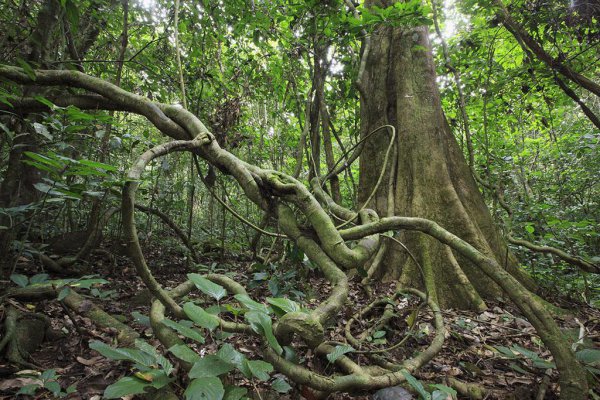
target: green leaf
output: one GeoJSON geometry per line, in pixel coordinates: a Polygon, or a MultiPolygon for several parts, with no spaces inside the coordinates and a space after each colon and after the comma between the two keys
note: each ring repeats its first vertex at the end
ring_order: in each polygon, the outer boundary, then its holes
{"type": "Polygon", "coordinates": [[[44,388],[45,388],[51,392],[56,396],[60,393],[62,388],[61,388],[60,384],[56,381],[49,381],[44,383],[44,388]]]}
{"type": "Polygon", "coordinates": [[[243,354],[239,352],[229,343],[225,343],[219,350],[216,355],[222,360],[226,362],[234,365],[239,368],[243,362],[247,358],[243,354]]]}
{"type": "Polygon", "coordinates": [[[25,73],[31,80],[35,81],[37,78],[34,70],[31,66],[30,64],[29,64],[21,58],[17,57],[16,61],[19,66],[23,69],[25,73]]]}
{"type": "Polygon", "coordinates": [[[94,168],[97,168],[105,171],[109,171],[113,172],[118,171],[118,168],[114,166],[107,164],[99,162],[88,160],[79,160],[78,162],[83,165],[94,168]]]}
{"type": "Polygon", "coordinates": [[[131,316],[133,317],[136,322],[147,327],[150,327],[150,321],[149,317],[137,311],[133,311],[132,313],[131,311],[131,316]]]}
{"type": "Polygon", "coordinates": [[[156,359],[150,355],[137,349],[121,348],[114,348],[100,341],[91,341],[89,345],[91,349],[95,350],[105,357],[114,360],[126,360],[135,362],[145,366],[150,366],[155,365],[156,359]]]}
{"type": "Polygon", "coordinates": [[[230,385],[226,385],[225,388],[225,392],[223,400],[238,400],[242,398],[243,396],[247,394],[247,389],[230,385]]]}
{"type": "Polygon", "coordinates": [[[289,392],[292,388],[287,382],[287,381],[281,378],[276,378],[271,385],[271,388],[276,391],[280,393],[285,393],[289,392]]]}
{"type": "Polygon", "coordinates": [[[44,371],[43,371],[40,376],[40,379],[45,381],[57,378],[58,376],[55,369],[48,369],[44,371]]]}
{"type": "Polygon", "coordinates": [[[28,277],[24,275],[20,274],[14,274],[10,275],[10,277],[11,282],[12,281],[20,287],[25,287],[28,285],[29,281],[28,277]]]}
{"type": "Polygon", "coordinates": [[[144,393],[146,388],[151,386],[149,383],[137,378],[133,377],[125,377],[114,383],[110,385],[106,388],[104,392],[103,397],[107,399],[117,399],[125,396],[144,393]]]}
{"type": "Polygon", "coordinates": [[[272,322],[270,317],[266,313],[258,311],[250,311],[245,314],[245,318],[255,332],[264,335],[271,347],[276,351],[278,355],[281,355],[283,351],[282,347],[279,344],[273,333],[272,326],[272,322]]]}
{"type": "Polygon", "coordinates": [[[68,286],[62,288],[57,297],[57,300],[60,301],[64,300],[71,292],[71,290],[68,286]]]}
{"type": "Polygon", "coordinates": [[[437,389],[432,395],[432,400],[437,400],[435,399],[443,400],[447,400],[449,394],[453,400],[457,398],[457,391],[452,388],[445,385],[439,384],[433,384],[430,386],[437,389]],[[439,392],[444,395],[440,397],[436,397],[436,392],[439,392]]]}
{"type": "Polygon", "coordinates": [[[168,349],[173,355],[181,360],[191,363],[194,363],[200,360],[200,356],[186,345],[184,344],[177,344],[168,349]]]}
{"type": "Polygon", "coordinates": [[[33,124],[34,130],[40,135],[51,141],[52,140],[54,139],[52,135],[49,132],[46,126],[42,124],[36,122],[34,123],[33,124]]]}
{"type": "Polygon", "coordinates": [[[218,301],[226,295],[227,291],[223,287],[219,285],[214,283],[200,275],[195,273],[191,273],[186,276],[195,284],[195,286],[199,289],[204,293],[212,297],[218,301]]]}
{"type": "Polygon", "coordinates": [[[39,162],[56,168],[57,169],[62,169],[65,165],[61,162],[57,160],[44,155],[39,154],[32,152],[27,151],[23,152],[23,154],[32,159],[39,162]]]}
{"type": "Polygon", "coordinates": [[[196,329],[188,327],[177,322],[165,318],[161,322],[166,326],[177,331],[177,332],[186,337],[200,343],[204,343],[205,339],[196,329]]]}
{"type": "Polygon", "coordinates": [[[268,314],[269,312],[268,307],[251,299],[248,295],[242,294],[237,294],[233,297],[237,300],[244,306],[250,310],[255,311],[263,312],[268,314]]]}
{"type": "Polygon", "coordinates": [[[557,366],[553,363],[542,359],[538,359],[533,361],[533,365],[535,368],[546,369],[555,369],[556,367],[557,366]]]}
{"type": "Polygon", "coordinates": [[[494,346],[495,349],[503,355],[508,358],[513,359],[517,358],[517,357],[513,351],[507,347],[503,346],[494,346]]]}
{"type": "Polygon", "coordinates": [[[173,366],[169,360],[164,357],[161,353],[159,353],[157,349],[145,341],[140,339],[135,339],[135,346],[142,351],[152,356],[156,361],[163,369],[166,375],[170,375],[173,369],[173,366]]]}
{"type": "Polygon", "coordinates": [[[400,371],[405,378],[408,384],[416,390],[421,396],[424,400],[431,400],[431,396],[424,388],[420,381],[418,381],[415,377],[411,375],[409,371],[405,369],[403,369],[400,371]]]}
{"type": "Polygon", "coordinates": [[[384,337],[386,335],[386,331],[382,330],[378,330],[380,331],[376,331],[372,336],[374,339],[378,339],[384,337]]]}
{"type": "Polygon", "coordinates": [[[192,380],[185,391],[185,400],[223,400],[225,392],[221,380],[216,377],[203,377],[192,380]]]}
{"type": "Polygon", "coordinates": [[[282,315],[292,312],[301,311],[302,307],[297,303],[287,298],[266,298],[267,302],[277,309],[282,311],[282,315]]]}
{"type": "Polygon", "coordinates": [[[16,394],[18,395],[20,394],[33,396],[38,389],[40,389],[40,385],[36,384],[29,384],[22,386],[16,394]]]}
{"type": "Polygon", "coordinates": [[[30,278],[30,285],[42,283],[47,281],[49,275],[44,273],[42,274],[37,274],[30,278]]]}
{"type": "Polygon", "coordinates": [[[576,355],[577,360],[585,364],[593,366],[600,366],[600,350],[596,349],[584,349],[577,352],[576,355]]]}
{"type": "Polygon", "coordinates": [[[331,353],[327,354],[327,359],[332,363],[336,361],[339,357],[347,353],[355,351],[355,350],[352,346],[346,345],[337,345],[331,353]]]}
{"type": "Polygon", "coordinates": [[[270,379],[270,374],[273,370],[273,366],[269,363],[261,360],[244,360],[247,366],[252,375],[262,381],[266,381],[270,379]]]}
{"type": "Polygon", "coordinates": [[[226,373],[234,369],[234,365],[231,364],[223,360],[217,355],[208,355],[195,362],[192,368],[189,372],[189,378],[211,377],[218,376],[226,373]]]}
{"type": "Polygon", "coordinates": [[[522,347],[518,345],[512,345],[511,348],[524,356],[529,359],[533,361],[540,360],[540,358],[538,354],[532,351],[522,347]]]}
{"type": "Polygon", "coordinates": [[[197,306],[191,302],[187,302],[183,307],[183,309],[187,316],[195,323],[202,327],[208,329],[212,331],[219,326],[220,322],[219,318],[207,312],[203,309],[201,307],[197,306]]]}
{"type": "Polygon", "coordinates": [[[46,98],[42,96],[37,95],[32,97],[34,98],[34,99],[50,108],[50,109],[54,109],[55,107],[55,106],[51,101],[46,98]]]}
{"type": "Polygon", "coordinates": [[[509,364],[510,368],[511,368],[516,371],[523,374],[527,374],[527,371],[525,370],[517,364],[513,362],[509,364]]]}

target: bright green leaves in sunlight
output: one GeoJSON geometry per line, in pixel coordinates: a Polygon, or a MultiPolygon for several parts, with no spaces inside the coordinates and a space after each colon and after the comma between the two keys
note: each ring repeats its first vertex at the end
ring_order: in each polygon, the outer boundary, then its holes
{"type": "Polygon", "coordinates": [[[188,279],[190,279],[196,286],[199,289],[205,294],[209,295],[218,301],[222,298],[227,294],[226,290],[221,286],[210,281],[199,274],[192,273],[188,275],[188,279]]]}

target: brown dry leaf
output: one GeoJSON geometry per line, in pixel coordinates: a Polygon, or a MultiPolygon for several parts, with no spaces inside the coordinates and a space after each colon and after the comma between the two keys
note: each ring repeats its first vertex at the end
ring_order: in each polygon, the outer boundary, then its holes
{"type": "Polygon", "coordinates": [[[4,391],[14,389],[20,388],[26,385],[32,384],[36,384],[42,386],[43,382],[40,379],[28,377],[21,377],[23,378],[5,379],[0,382],[0,390],[4,391]]]}
{"type": "Polygon", "coordinates": [[[99,356],[93,357],[90,359],[86,359],[82,357],[78,356],[77,355],[76,359],[78,362],[86,366],[91,366],[95,364],[99,361],[103,359],[105,357],[99,356]]]}

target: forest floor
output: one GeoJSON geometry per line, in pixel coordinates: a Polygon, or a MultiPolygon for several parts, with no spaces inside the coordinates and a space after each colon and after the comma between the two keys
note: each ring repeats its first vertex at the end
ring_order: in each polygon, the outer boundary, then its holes
{"type": "MultiPolygon", "coordinates": [[[[530,323],[521,317],[515,307],[500,300],[488,303],[490,309],[482,313],[452,310],[443,311],[448,332],[442,352],[415,376],[424,383],[446,384],[448,377],[481,385],[488,390],[488,399],[535,399],[541,387],[546,387],[545,400],[558,398],[557,373],[548,363],[551,359],[550,353],[545,349],[530,323]]],[[[28,360],[42,369],[55,369],[63,388],[75,384],[78,390],[65,399],[100,399],[105,387],[123,376],[132,374],[131,364],[108,360],[87,346],[90,340],[99,340],[114,346],[116,332],[97,328],[89,319],[72,314],[68,316],[60,303],[54,300],[32,303],[9,300],[13,306],[28,312],[33,311],[49,316],[54,330],[63,333],[57,340],[44,343],[28,360]]],[[[151,344],[160,346],[147,322],[149,305],[144,286],[126,257],[116,257],[114,264],[101,256],[91,261],[95,273],[110,282],[97,289],[91,299],[106,311],[123,319],[151,344]]],[[[309,307],[329,292],[327,283],[313,272],[300,273],[297,268],[280,268],[257,271],[250,261],[231,256],[222,261],[206,259],[206,264],[220,272],[234,272],[237,281],[251,288],[249,292],[254,299],[262,299],[276,292],[277,297],[301,296],[309,307]]],[[[581,304],[570,304],[563,299],[558,305],[572,312],[557,319],[565,334],[576,342],[584,330],[588,347],[600,348],[600,311],[581,304]]],[[[146,245],[145,253],[158,281],[170,288],[184,281],[188,272],[184,257],[176,252],[166,252],[157,245],[146,245]]],[[[376,297],[391,294],[394,288],[388,284],[378,284],[369,296],[359,283],[359,278],[352,281],[348,305],[338,318],[338,323],[327,330],[330,340],[344,342],[343,329],[346,321],[376,297]]],[[[384,352],[389,360],[399,360],[427,346],[433,335],[432,316],[424,307],[411,331],[410,337],[400,348],[384,352]]],[[[385,349],[403,338],[416,305],[411,301],[405,301],[390,321],[384,336],[368,339],[367,349],[385,349]]],[[[14,372],[19,370],[0,358],[0,399],[13,399],[18,388],[35,381],[14,372]]],[[[273,394],[268,383],[249,382],[241,376],[235,383],[248,389],[249,393],[259,391],[261,400],[311,398],[311,394],[296,386],[286,395],[273,394]]],[[[258,342],[239,335],[233,335],[226,340],[251,359],[258,353],[258,342]]],[[[329,372],[331,368],[301,347],[298,352],[307,366],[329,372]]],[[[371,393],[333,394],[328,399],[372,399],[371,393]]],[[[42,399],[53,398],[49,391],[39,390],[35,397],[18,397],[42,399]]],[[[203,346],[208,353],[216,348],[216,344],[209,339],[203,346]]],[[[360,331],[369,326],[370,321],[364,321],[353,329],[360,331]]],[[[355,360],[360,363],[367,362],[359,356],[355,360]]],[[[34,265],[29,265],[33,274],[37,272],[34,265]]],[[[556,303],[558,298],[554,293],[552,299],[556,303]]],[[[1,282],[7,287],[13,282],[1,282]]],[[[80,294],[91,295],[86,290],[80,294]]],[[[600,387],[597,376],[595,384],[600,387]]],[[[20,270],[28,265],[19,265],[20,270]]]]}

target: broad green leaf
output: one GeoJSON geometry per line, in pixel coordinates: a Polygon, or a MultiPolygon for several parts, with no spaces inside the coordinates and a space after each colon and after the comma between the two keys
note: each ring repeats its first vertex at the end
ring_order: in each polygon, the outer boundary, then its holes
{"type": "Polygon", "coordinates": [[[509,364],[510,368],[511,368],[516,371],[523,374],[527,374],[528,372],[522,368],[522,367],[517,364],[513,362],[512,362],[509,364]]]}
{"type": "Polygon", "coordinates": [[[184,393],[186,400],[223,400],[225,393],[221,380],[216,377],[203,377],[201,378],[197,378],[191,381],[184,393]]]}
{"type": "Polygon", "coordinates": [[[243,396],[247,394],[247,389],[230,385],[226,385],[225,388],[225,392],[223,400],[238,400],[242,398],[243,396]]]}
{"type": "Polygon", "coordinates": [[[107,399],[118,399],[125,396],[144,393],[146,387],[150,387],[149,383],[137,378],[133,377],[125,377],[114,383],[110,385],[106,388],[104,392],[103,397],[107,399]]]}
{"type": "Polygon", "coordinates": [[[186,345],[184,344],[178,344],[173,346],[168,349],[173,355],[181,360],[191,363],[195,363],[196,361],[200,360],[200,356],[186,345]]]}
{"type": "Polygon", "coordinates": [[[583,363],[593,366],[600,366],[600,350],[596,349],[584,349],[576,352],[576,358],[583,363]]]}
{"type": "Polygon", "coordinates": [[[56,107],[51,101],[46,98],[42,96],[37,95],[32,97],[34,98],[34,99],[50,108],[50,109],[54,109],[56,107]]]}
{"type": "Polygon", "coordinates": [[[72,282],[69,286],[82,288],[84,289],[88,289],[93,286],[96,285],[108,284],[109,283],[107,280],[99,278],[91,278],[87,279],[83,279],[72,282]]]}
{"type": "Polygon", "coordinates": [[[165,318],[162,321],[163,324],[168,327],[175,330],[182,335],[188,338],[200,343],[204,343],[205,339],[196,329],[188,327],[177,322],[165,318]]]}
{"type": "Polygon", "coordinates": [[[44,274],[37,274],[30,278],[30,284],[37,284],[45,282],[48,280],[48,274],[42,273],[44,274]]]}
{"type": "Polygon", "coordinates": [[[23,386],[22,386],[16,394],[18,395],[20,394],[33,396],[36,392],[41,386],[37,384],[28,384],[23,386]]]}
{"type": "Polygon", "coordinates": [[[187,316],[195,323],[202,327],[208,329],[212,331],[219,326],[220,322],[219,318],[214,315],[210,314],[200,307],[190,302],[188,302],[182,307],[187,316]]]}
{"type": "Polygon", "coordinates": [[[289,392],[292,388],[288,383],[287,381],[282,378],[277,378],[272,382],[271,387],[274,390],[280,393],[285,393],[289,392]]]}
{"type": "Polygon", "coordinates": [[[65,298],[70,294],[71,290],[68,286],[66,286],[61,289],[57,297],[58,302],[59,301],[61,301],[65,298]]]}
{"type": "Polygon", "coordinates": [[[49,165],[58,169],[62,169],[65,165],[59,161],[54,159],[47,156],[32,152],[26,151],[22,153],[32,159],[41,163],[49,165]]]}
{"type": "Polygon", "coordinates": [[[219,285],[214,283],[200,275],[195,273],[191,273],[186,276],[195,284],[195,286],[199,289],[204,293],[212,297],[218,301],[226,295],[227,291],[223,287],[219,285]]]}
{"type": "Polygon", "coordinates": [[[206,356],[195,362],[192,368],[189,372],[189,378],[211,377],[218,376],[226,373],[234,369],[234,365],[231,364],[223,360],[217,355],[206,355],[206,356]]]}
{"type": "Polygon", "coordinates": [[[513,359],[517,358],[517,356],[512,350],[507,347],[503,346],[494,346],[495,349],[503,355],[507,357],[508,358],[513,359]]]}
{"type": "Polygon", "coordinates": [[[60,393],[62,388],[61,388],[60,384],[56,381],[49,381],[44,383],[44,387],[51,392],[56,396],[60,393]]]}
{"type": "Polygon", "coordinates": [[[14,274],[10,275],[10,277],[11,282],[12,281],[20,287],[25,287],[28,285],[29,281],[28,277],[24,275],[20,274],[14,274]]]}
{"type": "Polygon", "coordinates": [[[260,360],[245,360],[245,363],[252,375],[262,381],[266,381],[271,378],[269,374],[273,371],[273,367],[270,363],[260,360]]]}
{"type": "Polygon", "coordinates": [[[292,312],[301,311],[302,307],[297,303],[287,298],[266,298],[267,302],[277,309],[281,310],[284,314],[292,312]]]}
{"type": "Polygon", "coordinates": [[[47,369],[41,373],[40,378],[42,380],[47,380],[54,379],[58,377],[55,369],[47,369]]]}
{"type": "Polygon", "coordinates": [[[533,365],[535,368],[546,369],[555,369],[556,367],[557,366],[553,363],[542,359],[538,359],[533,361],[533,365]]]}
{"type": "Polygon", "coordinates": [[[26,75],[28,75],[29,78],[34,81],[38,78],[37,77],[34,70],[29,63],[18,57],[17,58],[16,60],[19,65],[24,71],[26,75]]]}
{"type": "Polygon", "coordinates": [[[42,124],[35,122],[34,124],[33,122],[34,131],[35,129],[36,133],[42,136],[51,141],[55,138],[49,133],[49,132],[46,126],[42,124]]]}
{"type": "Polygon", "coordinates": [[[424,388],[420,381],[418,381],[415,377],[411,375],[409,371],[405,369],[402,369],[401,372],[402,374],[405,378],[408,384],[412,387],[421,395],[422,399],[427,400],[431,400],[431,396],[424,388]]]}
{"type": "Polygon", "coordinates": [[[234,365],[239,368],[242,364],[242,362],[247,358],[243,354],[239,352],[229,343],[225,343],[217,352],[217,356],[221,359],[226,362],[234,365]]]}
{"type": "Polygon", "coordinates": [[[118,171],[118,168],[114,166],[107,164],[99,162],[88,160],[79,160],[78,162],[83,165],[94,168],[98,168],[107,171],[118,171]]]}
{"type": "Polygon", "coordinates": [[[346,345],[337,345],[331,353],[327,354],[327,358],[331,363],[335,362],[338,358],[347,353],[355,351],[355,350],[352,346],[346,345]]]}
{"type": "Polygon", "coordinates": [[[131,315],[137,323],[138,323],[145,326],[150,327],[150,321],[149,317],[137,311],[133,311],[132,313],[131,311],[131,315]]]}
{"type": "Polygon", "coordinates": [[[514,345],[510,348],[518,352],[527,358],[533,361],[541,359],[537,353],[522,347],[518,345],[514,345]]]}
{"type": "Polygon", "coordinates": [[[173,369],[173,366],[170,361],[166,358],[154,347],[145,341],[140,339],[135,339],[135,346],[139,349],[152,356],[155,358],[157,364],[162,367],[166,375],[170,375],[173,369]]]}
{"type": "Polygon", "coordinates": [[[126,360],[135,362],[145,366],[150,366],[154,365],[156,361],[154,357],[138,349],[122,348],[114,348],[100,341],[91,341],[89,345],[91,349],[95,350],[105,357],[114,360],[126,360]]]}
{"type": "Polygon", "coordinates": [[[270,317],[266,313],[258,311],[250,311],[245,314],[245,318],[255,332],[264,335],[271,347],[280,355],[283,353],[283,349],[279,344],[273,333],[272,326],[272,322],[270,317]]]}
{"type": "Polygon", "coordinates": [[[255,311],[263,312],[268,314],[269,312],[268,307],[251,299],[248,295],[242,294],[237,294],[233,297],[237,300],[244,306],[250,310],[255,311]]]}
{"type": "Polygon", "coordinates": [[[452,399],[456,399],[457,397],[457,391],[452,388],[445,385],[439,384],[433,384],[430,386],[437,389],[432,395],[432,400],[435,400],[436,398],[440,400],[446,400],[448,399],[448,395],[450,395],[452,399]],[[440,397],[436,397],[436,392],[439,392],[445,396],[440,397]]]}
{"type": "Polygon", "coordinates": [[[372,336],[374,339],[378,339],[384,337],[386,335],[386,331],[382,330],[381,330],[374,332],[372,336]]]}

